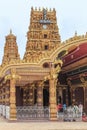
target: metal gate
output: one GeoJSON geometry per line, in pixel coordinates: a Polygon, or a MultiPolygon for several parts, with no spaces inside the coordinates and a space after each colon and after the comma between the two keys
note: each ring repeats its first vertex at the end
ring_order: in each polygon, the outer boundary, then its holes
{"type": "Polygon", "coordinates": [[[18,106],[17,109],[17,119],[20,120],[48,120],[49,118],[49,107],[45,107],[31,106],[18,106]]]}

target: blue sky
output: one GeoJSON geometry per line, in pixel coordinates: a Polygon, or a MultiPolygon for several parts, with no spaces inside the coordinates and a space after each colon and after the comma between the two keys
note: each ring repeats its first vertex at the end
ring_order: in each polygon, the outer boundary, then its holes
{"type": "Polygon", "coordinates": [[[86,33],[87,31],[87,0],[0,0],[0,65],[2,60],[4,48],[5,42],[5,36],[9,34],[10,29],[12,29],[13,33],[17,36],[17,42],[19,51],[21,58],[22,58],[25,52],[26,43],[27,39],[26,38],[26,34],[28,30],[29,24],[31,6],[39,8],[40,7],[55,8],[56,10],[57,19],[57,23],[59,28],[59,31],[61,36],[61,40],[63,41],[74,35],[75,31],[77,31],[78,35],[82,35],[86,33]]]}

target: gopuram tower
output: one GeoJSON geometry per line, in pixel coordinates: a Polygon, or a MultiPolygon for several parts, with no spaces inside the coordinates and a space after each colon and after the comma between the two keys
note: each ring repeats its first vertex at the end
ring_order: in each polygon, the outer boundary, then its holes
{"type": "Polygon", "coordinates": [[[42,11],[40,8],[39,10],[31,8],[31,14],[29,30],[27,33],[27,40],[26,51],[24,56],[24,60],[30,62],[37,62],[43,58],[47,57],[47,56],[49,57],[53,50],[54,49],[58,47],[60,43],[60,39],[59,30],[57,24],[56,13],[55,9],[51,10],[45,9],[43,7],[42,11]]]}
{"type": "Polygon", "coordinates": [[[6,63],[7,61],[7,63],[11,61],[12,60],[20,60],[20,55],[18,53],[18,47],[16,41],[16,36],[12,34],[12,30],[10,30],[10,34],[6,36],[6,41],[4,49],[4,54],[2,63],[6,63]]]}

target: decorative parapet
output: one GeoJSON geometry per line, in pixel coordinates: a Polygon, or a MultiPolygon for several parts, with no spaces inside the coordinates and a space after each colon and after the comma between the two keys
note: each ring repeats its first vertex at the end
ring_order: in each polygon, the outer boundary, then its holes
{"type": "MultiPolygon", "coordinates": [[[[31,11],[35,11],[33,10],[38,11],[43,11],[44,7],[40,8],[39,6],[39,8],[35,7],[36,8],[31,7],[31,11]]],[[[55,8],[51,9],[50,7],[49,9],[47,8],[45,9],[50,12],[56,11],[55,8]]]]}
{"type": "Polygon", "coordinates": [[[85,35],[76,35],[70,38],[63,42],[61,43],[64,44],[69,44],[73,42],[80,42],[81,44],[81,41],[86,40],[87,40],[87,31],[85,35]]]}

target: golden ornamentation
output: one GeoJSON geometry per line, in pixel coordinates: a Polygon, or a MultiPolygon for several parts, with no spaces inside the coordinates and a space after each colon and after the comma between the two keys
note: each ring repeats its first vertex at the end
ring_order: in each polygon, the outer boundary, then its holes
{"type": "Polygon", "coordinates": [[[20,57],[18,53],[18,47],[16,41],[16,35],[15,37],[12,33],[12,30],[10,30],[10,34],[7,36],[6,37],[6,41],[4,51],[4,55],[2,63],[5,64],[6,62],[10,62],[11,60],[15,60],[14,61],[19,59],[20,61],[20,57]],[[13,49],[12,50],[12,48],[13,48],[13,49]]]}
{"type": "Polygon", "coordinates": [[[11,69],[11,74],[6,75],[5,77],[5,81],[8,80],[14,79],[15,80],[20,80],[21,78],[22,77],[16,74],[16,69],[12,68],[14,69],[11,69]]]}
{"type": "Polygon", "coordinates": [[[47,12],[48,15],[49,13],[49,20],[50,18],[52,22],[53,20],[53,24],[53,25],[49,24],[49,28],[44,29],[42,25],[41,26],[40,22],[37,22],[38,21],[42,20],[41,15],[42,14],[43,16],[43,10],[39,10],[40,13],[38,13],[38,11],[33,9],[31,12],[31,16],[30,23],[29,31],[27,33],[27,40],[26,51],[24,57],[25,60],[30,62],[35,63],[40,62],[38,61],[42,60],[42,56],[44,58],[46,58],[50,56],[50,52],[56,47],[56,45],[60,43],[60,39],[59,32],[57,25],[58,24],[54,24],[55,23],[57,23],[56,20],[56,14],[54,10],[51,11],[51,13],[48,9],[47,12]],[[50,39],[52,39],[51,43],[50,40],[50,39]],[[36,22],[34,22],[32,21],[36,21],[36,22]],[[55,31],[54,29],[55,27],[55,31]],[[33,29],[33,33],[32,31],[33,29]],[[54,43],[55,41],[55,45],[54,43]],[[46,37],[48,38],[45,38],[46,37]]]}
{"type": "Polygon", "coordinates": [[[83,85],[83,87],[87,87],[87,80],[85,80],[85,74],[80,74],[79,76],[81,81],[83,85]]]}
{"type": "MultiPolygon", "coordinates": [[[[87,32],[85,35],[79,36],[78,36],[76,32],[75,35],[69,39],[61,43],[60,35],[59,34],[59,30],[57,25],[56,16],[56,12],[53,8],[53,10],[48,10],[47,8],[47,18],[51,20],[53,23],[54,24],[50,24],[46,29],[43,28],[41,24],[36,21],[38,21],[42,19],[41,17],[43,16],[43,9],[33,9],[32,7],[31,12],[31,14],[29,30],[27,33],[27,38],[26,51],[23,59],[21,60],[19,55],[18,53],[18,49],[16,41],[16,36],[13,35],[11,30],[10,29],[10,33],[7,37],[6,35],[6,41],[4,50],[4,54],[2,63],[0,66],[0,74],[1,84],[0,86],[1,90],[4,84],[3,85],[2,82],[3,77],[5,77],[5,79],[4,83],[6,83],[6,80],[10,80],[10,86],[9,84],[5,87],[9,86],[10,88],[10,105],[12,108],[11,113],[11,117],[16,117],[16,113],[15,108],[16,108],[15,101],[16,101],[14,96],[15,94],[15,88],[16,80],[20,80],[21,78],[19,74],[21,69],[21,72],[23,74],[29,75],[27,74],[32,74],[35,76],[36,76],[38,72],[42,77],[42,79],[38,76],[37,81],[42,80],[44,76],[45,76],[44,80],[49,80],[50,82],[49,93],[50,91],[50,102],[51,118],[53,114],[56,118],[56,86],[59,72],[61,71],[61,67],[63,63],[62,60],[56,58],[61,51],[66,50],[67,54],[69,52],[69,48],[73,48],[75,44],[76,47],[82,43],[83,43],[87,42],[87,32]],[[46,68],[48,69],[42,67],[45,62],[49,63],[52,62],[55,67],[51,68],[46,68]],[[24,69],[22,71],[21,67],[22,68],[24,69]],[[17,68],[17,72],[16,74],[16,70],[17,68]]],[[[87,82],[84,77],[84,75],[80,75],[80,77],[81,81],[85,88],[86,86],[87,88],[87,82]]],[[[1,92],[1,96],[5,97],[5,94],[9,94],[9,91],[5,91],[4,93],[3,89],[1,92]]],[[[32,78],[24,76],[24,81],[31,81],[32,83],[32,78]]],[[[41,89],[43,86],[43,82],[39,82],[37,86],[41,89]]],[[[71,88],[72,89],[71,79],[68,79],[67,83],[71,88]]],[[[30,89],[35,87],[34,84],[31,84],[31,86],[28,86],[30,89]]],[[[1,98],[0,101],[3,103],[5,103],[5,99],[3,97],[2,101],[1,98]]],[[[42,92],[40,91],[38,91],[38,93],[41,97],[42,96],[42,92]]],[[[23,99],[23,100],[26,105],[26,99],[23,99]]],[[[26,97],[26,93],[22,96],[26,97]]],[[[33,78],[33,81],[35,81],[35,78],[33,78]]],[[[34,95],[30,94],[31,97],[34,95]]],[[[31,99],[31,103],[33,100],[34,99],[31,99]]],[[[20,86],[20,81],[19,84],[20,86]]],[[[75,89],[74,87],[73,90],[75,89]]]]}
{"type": "Polygon", "coordinates": [[[67,78],[67,84],[71,86],[71,78],[67,78]]]}
{"type": "Polygon", "coordinates": [[[37,101],[38,103],[42,102],[42,99],[40,98],[39,97],[37,101]]]}

